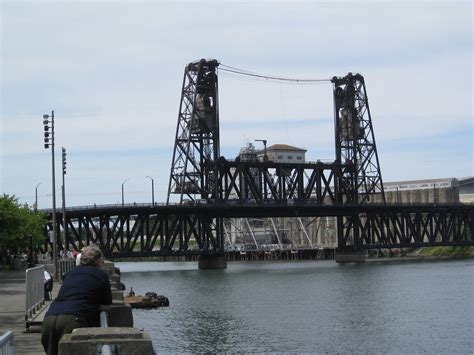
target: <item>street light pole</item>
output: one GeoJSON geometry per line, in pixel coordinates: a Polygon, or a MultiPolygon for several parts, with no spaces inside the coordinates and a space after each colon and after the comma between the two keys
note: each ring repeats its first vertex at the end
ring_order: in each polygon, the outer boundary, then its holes
{"type": "Polygon", "coordinates": [[[35,190],[35,202],[34,209],[36,212],[38,205],[38,188],[40,184],[41,186],[41,182],[40,182],[36,185],[35,190]]]}
{"type": "Polygon", "coordinates": [[[69,245],[69,242],[67,232],[66,208],[65,195],[65,186],[66,164],[66,148],[62,147],[62,206],[63,224],[63,228],[65,247],[67,249],[69,245]]]}
{"type": "Polygon", "coordinates": [[[131,179],[128,178],[126,179],[122,182],[122,206],[124,206],[124,184],[131,179]]]}
{"type": "Polygon", "coordinates": [[[154,204],[154,179],[152,177],[148,176],[145,176],[151,180],[152,192],[152,204],[154,207],[155,202],[154,204]]]}
{"type": "Polygon", "coordinates": [[[54,280],[59,280],[58,274],[57,255],[57,236],[56,213],[56,206],[55,171],[55,155],[54,149],[55,145],[54,132],[54,109],[49,116],[47,113],[43,115],[44,133],[44,148],[47,149],[51,146],[52,168],[52,203],[53,225],[53,253],[54,275],[54,280]],[[49,129],[51,129],[51,144],[49,137],[50,136],[49,129]]]}

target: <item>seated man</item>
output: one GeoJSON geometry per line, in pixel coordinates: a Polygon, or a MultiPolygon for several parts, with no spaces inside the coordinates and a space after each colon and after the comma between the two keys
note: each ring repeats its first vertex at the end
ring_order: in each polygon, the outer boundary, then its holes
{"type": "Polygon", "coordinates": [[[49,309],[46,314],[43,323],[41,333],[41,340],[46,353],[49,355],[58,353],[58,343],[63,334],[67,333],[71,333],[73,329],[83,327],[100,326],[99,315],[101,305],[108,305],[112,304],[112,299],[110,283],[107,274],[101,269],[102,259],[102,254],[100,250],[97,246],[90,246],[83,249],[80,261],[80,265],[73,269],[67,274],[56,298],[51,304],[49,309]]]}

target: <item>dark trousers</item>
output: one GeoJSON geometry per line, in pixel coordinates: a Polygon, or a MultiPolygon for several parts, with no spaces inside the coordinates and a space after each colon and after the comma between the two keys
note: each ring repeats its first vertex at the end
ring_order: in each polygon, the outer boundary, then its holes
{"type": "Polygon", "coordinates": [[[44,283],[44,296],[45,300],[51,300],[50,293],[52,291],[53,287],[53,280],[52,278],[48,280],[44,283]]]}
{"type": "Polygon", "coordinates": [[[73,329],[84,327],[88,327],[88,322],[84,317],[80,317],[72,315],[51,315],[44,318],[41,330],[41,341],[45,351],[49,355],[58,355],[58,344],[63,334],[71,333],[73,329]]]}

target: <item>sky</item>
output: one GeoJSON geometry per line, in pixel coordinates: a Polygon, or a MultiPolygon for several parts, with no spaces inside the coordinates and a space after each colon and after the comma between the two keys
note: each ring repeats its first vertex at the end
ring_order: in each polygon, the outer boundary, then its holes
{"type": "MultiPolygon", "coordinates": [[[[123,183],[125,203],[147,203],[151,201],[151,178],[155,185],[155,202],[166,201],[184,68],[186,64],[201,58],[214,58],[223,64],[262,74],[298,78],[326,79],[352,72],[364,75],[383,180],[392,181],[473,176],[473,3],[450,1],[331,1],[42,1],[0,0],[1,6],[0,193],[14,195],[23,203],[33,205],[37,186],[38,208],[50,208],[52,204],[51,150],[43,147],[43,115],[55,111],[57,205],[61,207],[61,146],[67,149],[66,206],[120,203],[123,183]]],[[[255,139],[267,139],[269,144],[287,144],[307,149],[306,160],[334,160],[334,148],[332,88],[330,84],[304,85],[284,84],[246,78],[219,71],[219,90],[221,154],[233,159],[248,141],[261,148],[255,139]]]]}

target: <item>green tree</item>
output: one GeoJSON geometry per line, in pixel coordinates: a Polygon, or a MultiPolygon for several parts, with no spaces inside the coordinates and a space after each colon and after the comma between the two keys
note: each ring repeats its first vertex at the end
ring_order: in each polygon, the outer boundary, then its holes
{"type": "Polygon", "coordinates": [[[15,196],[3,194],[0,198],[0,248],[2,255],[6,255],[8,250],[10,254],[17,253],[23,249],[28,249],[30,244],[30,236],[34,245],[42,243],[44,240],[43,230],[46,223],[46,217],[41,213],[29,209],[28,205],[21,205],[15,196]]]}

